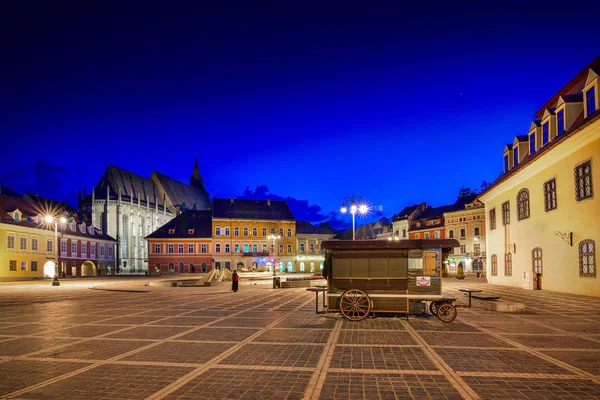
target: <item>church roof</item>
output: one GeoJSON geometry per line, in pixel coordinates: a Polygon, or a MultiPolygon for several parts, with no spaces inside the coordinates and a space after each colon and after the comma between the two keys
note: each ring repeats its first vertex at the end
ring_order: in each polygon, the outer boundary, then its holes
{"type": "Polygon", "coordinates": [[[162,239],[169,238],[212,238],[212,225],[211,210],[189,210],[183,212],[179,215],[146,237],[146,239],[154,239],[158,238],[162,239]]]}
{"type": "Polygon", "coordinates": [[[152,176],[153,180],[162,187],[165,192],[167,197],[173,206],[178,206],[185,205],[185,209],[190,210],[210,210],[211,206],[209,196],[206,190],[191,186],[163,174],[155,171],[152,176]]]}
{"type": "Polygon", "coordinates": [[[213,218],[243,219],[266,220],[289,220],[293,221],[295,219],[290,209],[285,201],[255,200],[246,200],[219,198],[214,198],[213,203],[213,218]]]}
{"type": "Polygon", "coordinates": [[[109,195],[111,199],[117,199],[120,191],[121,191],[122,200],[127,201],[132,200],[136,203],[138,199],[144,204],[158,205],[162,207],[164,203],[162,196],[158,193],[152,180],[123,169],[113,166],[109,166],[94,189],[96,198],[105,198],[107,187],[109,188],[109,195]]]}

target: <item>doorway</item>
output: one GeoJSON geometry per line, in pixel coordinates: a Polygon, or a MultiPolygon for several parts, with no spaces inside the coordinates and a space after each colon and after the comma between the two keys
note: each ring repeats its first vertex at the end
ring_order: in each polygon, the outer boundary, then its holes
{"type": "Polygon", "coordinates": [[[541,290],[542,288],[543,261],[543,254],[541,248],[534,248],[532,251],[532,262],[534,282],[533,286],[534,290],[541,290]]]}

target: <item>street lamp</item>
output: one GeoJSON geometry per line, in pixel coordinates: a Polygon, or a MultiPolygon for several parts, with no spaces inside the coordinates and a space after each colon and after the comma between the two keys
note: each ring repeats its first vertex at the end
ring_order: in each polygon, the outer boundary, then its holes
{"type": "Polygon", "coordinates": [[[361,197],[355,197],[353,194],[351,198],[347,197],[343,200],[340,210],[343,214],[349,211],[352,216],[352,228],[353,236],[352,240],[355,240],[355,215],[358,213],[364,215],[370,210],[365,200],[361,197]]]}
{"type": "Polygon", "coordinates": [[[51,286],[60,286],[58,274],[59,263],[58,256],[58,237],[57,226],[58,222],[66,223],[66,217],[61,217],[58,219],[50,215],[46,215],[44,219],[46,223],[50,224],[54,223],[55,240],[54,242],[55,262],[56,260],[55,267],[54,278],[51,286]]]}
{"type": "MultiPolygon", "coordinates": [[[[276,240],[281,239],[281,236],[277,234],[273,233],[272,234],[267,236],[267,237],[269,240],[273,240],[273,252],[275,256],[277,255],[276,240]]],[[[276,258],[274,258],[273,267],[273,274],[276,275],[276,258]]]]}

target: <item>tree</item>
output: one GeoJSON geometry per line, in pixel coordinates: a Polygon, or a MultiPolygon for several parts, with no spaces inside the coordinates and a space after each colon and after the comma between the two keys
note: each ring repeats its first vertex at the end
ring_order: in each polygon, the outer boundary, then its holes
{"type": "Polygon", "coordinates": [[[489,183],[485,180],[481,183],[480,192],[480,193],[485,191],[488,187],[489,189],[490,184],[491,183],[489,183]]]}
{"type": "Polygon", "coordinates": [[[471,195],[474,194],[473,190],[469,188],[462,186],[458,194],[458,198],[463,198],[471,195]]]}

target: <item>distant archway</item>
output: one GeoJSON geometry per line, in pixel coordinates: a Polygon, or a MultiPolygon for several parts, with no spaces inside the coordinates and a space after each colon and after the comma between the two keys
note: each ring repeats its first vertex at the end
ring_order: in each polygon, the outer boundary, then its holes
{"type": "Polygon", "coordinates": [[[97,273],[95,264],[91,261],[88,260],[83,263],[81,267],[81,276],[84,277],[88,276],[86,277],[96,276],[96,272],[97,273]]]}

